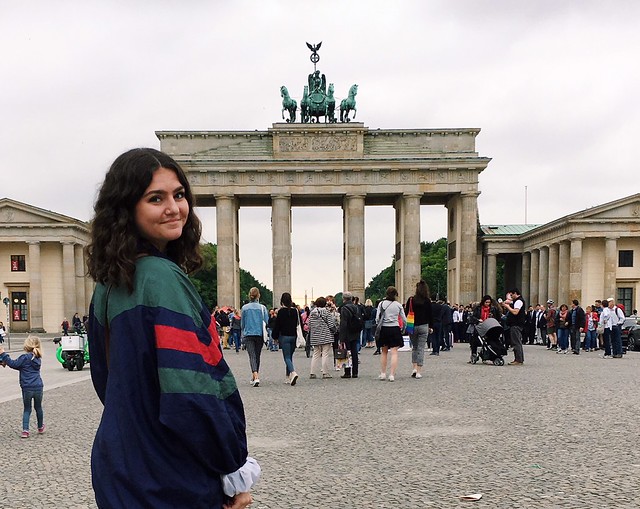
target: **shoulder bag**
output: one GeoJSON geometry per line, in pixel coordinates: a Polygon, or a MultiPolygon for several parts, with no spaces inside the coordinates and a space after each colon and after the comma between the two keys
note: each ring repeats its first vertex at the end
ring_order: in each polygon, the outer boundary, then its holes
{"type": "Polygon", "coordinates": [[[296,336],[296,348],[303,348],[306,346],[306,342],[302,329],[300,321],[300,315],[298,311],[296,310],[297,317],[296,336]]]}
{"type": "Polygon", "coordinates": [[[409,310],[407,315],[406,332],[409,335],[413,334],[415,328],[414,327],[415,318],[413,308],[412,306],[413,298],[412,296],[409,301],[409,310]]]}
{"type": "Polygon", "coordinates": [[[381,332],[382,326],[383,321],[386,310],[380,303],[380,307],[382,311],[379,322],[377,324],[376,329],[374,334],[374,338],[378,343],[381,332]]]}

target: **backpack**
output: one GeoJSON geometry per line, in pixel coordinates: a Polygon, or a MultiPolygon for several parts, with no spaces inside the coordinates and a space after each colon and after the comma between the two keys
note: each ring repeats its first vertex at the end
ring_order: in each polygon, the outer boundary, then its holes
{"type": "Polygon", "coordinates": [[[364,327],[364,321],[360,312],[358,309],[350,306],[345,306],[350,313],[347,320],[347,328],[348,332],[353,333],[358,333],[362,331],[364,327]]]}

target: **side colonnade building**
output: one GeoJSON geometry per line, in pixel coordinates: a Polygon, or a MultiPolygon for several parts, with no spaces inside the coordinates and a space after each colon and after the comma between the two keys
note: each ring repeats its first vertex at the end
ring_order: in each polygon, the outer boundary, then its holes
{"type": "Polygon", "coordinates": [[[3,197],[0,201],[0,311],[0,320],[10,327],[10,332],[58,332],[64,316],[71,322],[73,314],[78,312],[80,316],[87,313],[93,289],[93,282],[87,277],[84,250],[89,241],[89,228],[86,222],[3,197]]]}
{"type": "Polygon", "coordinates": [[[595,299],[614,298],[624,305],[628,315],[636,305],[640,284],[640,193],[574,213],[543,225],[512,225],[482,226],[483,290],[490,295],[496,296],[497,286],[497,261],[500,257],[504,262],[504,286],[519,286],[528,303],[533,305],[544,304],[551,298],[557,305],[566,304],[570,306],[572,300],[576,299],[584,306],[594,303],[595,299]]]}

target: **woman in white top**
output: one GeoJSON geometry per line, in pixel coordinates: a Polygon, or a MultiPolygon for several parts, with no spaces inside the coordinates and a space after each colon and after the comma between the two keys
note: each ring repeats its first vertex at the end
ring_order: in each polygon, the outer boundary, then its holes
{"type": "Polygon", "coordinates": [[[397,289],[393,286],[389,286],[386,291],[386,297],[378,306],[376,317],[376,324],[382,323],[379,338],[377,343],[381,350],[381,373],[379,376],[379,380],[386,380],[387,360],[387,353],[391,349],[391,357],[390,374],[388,380],[392,382],[395,380],[395,373],[398,362],[397,352],[399,347],[404,346],[403,332],[406,327],[407,319],[402,305],[396,300],[398,295],[397,289]]]}

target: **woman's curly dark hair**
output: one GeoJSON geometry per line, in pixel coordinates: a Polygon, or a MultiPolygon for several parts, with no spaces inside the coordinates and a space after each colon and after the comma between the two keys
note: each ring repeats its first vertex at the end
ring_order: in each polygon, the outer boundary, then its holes
{"type": "Polygon", "coordinates": [[[136,205],[151,182],[155,171],[161,167],[174,171],[185,191],[185,197],[189,206],[189,212],[181,237],[167,244],[166,255],[188,273],[195,271],[202,265],[199,243],[201,235],[201,224],[194,212],[194,198],[184,171],[171,157],[157,150],[149,148],[136,148],[128,151],[116,158],[106,175],[94,206],[95,215],[91,223],[91,240],[86,249],[89,275],[98,283],[117,286],[124,286],[132,292],[136,260],[141,253],[154,251],[154,247],[140,236],[135,220],[136,205]]]}

